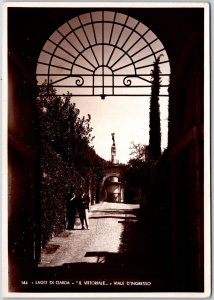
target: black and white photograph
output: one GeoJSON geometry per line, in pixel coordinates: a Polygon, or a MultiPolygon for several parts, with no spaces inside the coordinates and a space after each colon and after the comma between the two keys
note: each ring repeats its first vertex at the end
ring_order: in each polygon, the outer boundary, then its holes
{"type": "Polygon", "coordinates": [[[4,295],[11,297],[96,297],[152,297],[209,297],[211,282],[210,235],[210,124],[209,3],[85,2],[8,2],[4,4],[3,53],[3,110],[4,134],[3,165],[5,172],[3,198],[3,252],[4,258],[3,283],[4,295]]]}

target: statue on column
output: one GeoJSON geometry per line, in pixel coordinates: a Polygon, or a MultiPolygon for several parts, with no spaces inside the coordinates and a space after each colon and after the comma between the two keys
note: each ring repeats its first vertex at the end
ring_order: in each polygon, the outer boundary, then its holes
{"type": "Polygon", "coordinates": [[[115,133],[111,133],[112,136],[113,146],[115,146],[115,137],[114,139],[115,133]]]}

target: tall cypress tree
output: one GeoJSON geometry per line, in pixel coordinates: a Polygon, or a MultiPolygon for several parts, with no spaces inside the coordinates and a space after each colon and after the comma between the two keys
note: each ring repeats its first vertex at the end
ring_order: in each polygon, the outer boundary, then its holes
{"type": "Polygon", "coordinates": [[[152,86],[151,90],[150,107],[150,116],[149,147],[149,155],[151,160],[155,160],[159,159],[161,152],[161,140],[160,119],[160,115],[159,100],[160,82],[161,84],[160,75],[160,70],[159,65],[160,57],[158,57],[158,58],[154,63],[154,67],[152,73],[151,72],[152,78],[152,86]]]}

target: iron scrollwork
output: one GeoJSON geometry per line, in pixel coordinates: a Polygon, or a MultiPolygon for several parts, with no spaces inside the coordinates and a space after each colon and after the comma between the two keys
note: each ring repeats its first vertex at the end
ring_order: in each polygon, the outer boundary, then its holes
{"type": "MultiPolygon", "coordinates": [[[[82,76],[74,76],[74,77],[78,77],[75,82],[77,86],[81,86],[84,85],[84,78],[82,76]]],[[[72,76],[73,77],[73,76],[72,76]]]]}
{"type": "Polygon", "coordinates": [[[123,83],[125,87],[126,86],[128,87],[132,85],[132,79],[137,79],[142,80],[148,82],[150,81],[146,80],[143,78],[139,76],[135,75],[127,75],[129,76],[125,76],[123,79],[123,83]]]}

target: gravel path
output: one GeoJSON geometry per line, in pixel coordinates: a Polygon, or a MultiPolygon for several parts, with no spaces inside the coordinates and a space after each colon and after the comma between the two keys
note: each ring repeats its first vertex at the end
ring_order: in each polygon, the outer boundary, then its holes
{"type": "Polygon", "coordinates": [[[107,253],[119,253],[123,247],[121,239],[122,233],[124,230],[124,222],[133,221],[137,218],[135,214],[140,205],[136,204],[112,203],[104,202],[93,206],[92,205],[89,215],[89,230],[82,230],[78,219],[75,226],[75,230],[63,232],[60,236],[52,238],[52,239],[42,251],[40,267],[55,267],[70,263],[105,263],[105,258],[107,253]]]}

